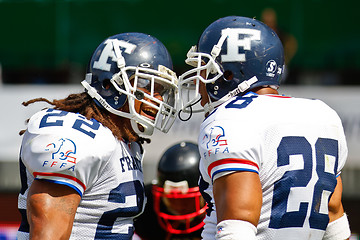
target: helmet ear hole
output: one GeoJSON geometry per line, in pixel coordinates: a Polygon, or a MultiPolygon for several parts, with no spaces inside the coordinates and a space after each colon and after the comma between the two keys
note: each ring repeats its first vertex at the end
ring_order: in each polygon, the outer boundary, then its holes
{"type": "Polygon", "coordinates": [[[102,84],[103,89],[107,89],[106,90],[110,89],[111,85],[110,79],[105,79],[102,83],[102,84]]]}
{"type": "Polygon", "coordinates": [[[231,81],[233,79],[234,75],[232,71],[228,70],[226,70],[223,74],[225,79],[229,81],[231,81]]]}

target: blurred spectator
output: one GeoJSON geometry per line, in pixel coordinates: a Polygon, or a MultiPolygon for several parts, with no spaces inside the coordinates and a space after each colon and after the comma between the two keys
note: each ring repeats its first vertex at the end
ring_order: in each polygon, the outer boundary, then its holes
{"type": "Polygon", "coordinates": [[[286,81],[285,80],[288,75],[288,67],[290,63],[290,62],[295,55],[297,51],[298,47],[298,43],[295,37],[291,34],[285,31],[278,26],[277,19],[277,14],[273,8],[265,8],[262,12],[261,17],[261,21],[266,24],[276,32],[280,39],[282,43],[284,48],[285,62],[285,71],[282,78],[282,81],[286,81]]]}

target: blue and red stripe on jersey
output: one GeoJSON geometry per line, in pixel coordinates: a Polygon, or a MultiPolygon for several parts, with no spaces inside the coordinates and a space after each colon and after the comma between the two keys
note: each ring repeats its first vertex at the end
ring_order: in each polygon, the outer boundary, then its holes
{"type": "Polygon", "coordinates": [[[222,159],[214,162],[209,165],[208,170],[208,174],[213,180],[213,177],[217,174],[221,172],[228,171],[247,171],[254,172],[258,173],[259,169],[259,166],[255,163],[249,160],[244,159],[228,158],[226,159],[222,159]],[[220,169],[219,166],[223,166],[220,169]],[[228,165],[226,166],[223,165],[228,165]]]}

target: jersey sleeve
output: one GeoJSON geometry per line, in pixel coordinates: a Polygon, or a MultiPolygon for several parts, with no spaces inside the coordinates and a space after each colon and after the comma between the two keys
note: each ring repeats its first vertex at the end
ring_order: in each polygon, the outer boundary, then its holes
{"type": "Polygon", "coordinates": [[[39,128],[39,121],[36,119],[31,120],[27,131],[24,135],[21,152],[21,158],[26,167],[35,179],[41,179],[68,186],[74,189],[82,196],[85,190],[93,184],[104,165],[114,151],[115,145],[115,141],[111,134],[106,133],[105,128],[100,128],[95,132],[94,130],[95,137],[93,138],[86,134],[71,127],[67,127],[66,122],[70,121],[73,127],[74,118],[68,117],[61,126],[52,126],[39,128]]]}
{"type": "Polygon", "coordinates": [[[341,172],[341,171],[345,164],[348,156],[348,150],[347,143],[344,131],[340,117],[337,116],[338,121],[339,137],[339,158],[338,162],[339,162],[337,171],[336,175],[339,176],[341,172]]]}
{"type": "Polygon", "coordinates": [[[248,127],[238,126],[234,125],[234,121],[226,120],[221,121],[213,121],[201,130],[198,141],[200,153],[206,168],[209,176],[213,181],[218,178],[235,171],[247,171],[259,173],[259,152],[260,150],[258,137],[255,132],[252,134],[247,133],[250,131],[248,127]],[[251,137],[246,139],[239,137],[243,134],[251,137]]]}

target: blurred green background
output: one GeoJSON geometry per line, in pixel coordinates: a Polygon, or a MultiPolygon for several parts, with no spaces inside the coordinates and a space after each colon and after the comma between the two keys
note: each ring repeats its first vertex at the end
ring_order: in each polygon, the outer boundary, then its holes
{"type": "Polygon", "coordinates": [[[3,82],[8,83],[50,83],[79,82],[78,77],[84,73],[88,61],[96,47],[107,37],[118,33],[131,31],[148,33],[156,37],[165,44],[173,58],[175,70],[180,74],[186,68],[184,61],[188,49],[195,44],[205,27],[218,18],[230,15],[240,15],[260,19],[263,9],[270,7],[276,11],[279,27],[294,36],[298,43],[298,49],[289,66],[293,73],[288,83],[301,83],[302,72],[336,72],[336,80],[329,83],[344,84],[358,84],[355,78],[360,71],[360,32],[358,16],[358,2],[354,0],[255,0],[251,1],[231,0],[186,0],[176,1],[152,0],[0,0],[0,24],[1,28],[0,49],[0,62],[2,66],[3,82]]]}

